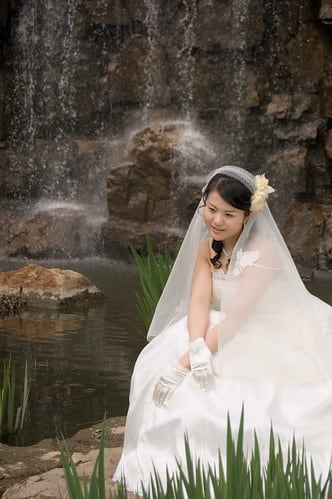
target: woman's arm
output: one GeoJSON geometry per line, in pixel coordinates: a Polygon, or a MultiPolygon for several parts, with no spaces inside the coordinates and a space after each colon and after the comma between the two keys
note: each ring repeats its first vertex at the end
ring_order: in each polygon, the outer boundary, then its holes
{"type": "Polygon", "coordinates": [[[210,258],[209,241],[205,239],[200,245],[196,259],[194,268],[191,293],[188,314],[188,326],[190,341],[193,341],[198,338],[204,338],[208,328],[209,322],[209,314],[212,290],[211,268],[209,258],[210,258]]]}
{"type": "MultiPolygon", "coordinates": [[[[189,334],[189,341],[192,342],[200,338],[205,339],[209,323],[209,314],[212,289],[212,284],[210,260],[210,254],[209,241],[205,240],[201,242],[194,266],[191,294],[188,312],[188,317],[187,322],[189,334]]],[[[179,363],[185,368],[190,369],[191,367],[189,351],[188,351],[179,359],[179,363]]]]}
{"type": "Polygon", "coordinates": [[[173,392],[183,381],[191,368],[195,380],[202,390],[208,390],[212,388],[213,384],[213,375],[211,365],[211,352],[205,343],[204,339],[209,323],[209,315],[212,287],[211,269],[209,260],[210,254],[208,240],[204,240],[200,245],[194,267],[190,300],[188,314],[189,346],[189,350],[181,357],[177,363],[169,367],[166,372],[162,374],[155,386],[152,398],[158,407],[166,405],[173,392]]]}

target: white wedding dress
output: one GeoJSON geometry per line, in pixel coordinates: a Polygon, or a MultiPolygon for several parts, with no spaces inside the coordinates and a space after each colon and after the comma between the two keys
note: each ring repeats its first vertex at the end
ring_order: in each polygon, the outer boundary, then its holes
{"type": "MultiPolygon", "coordinates": [[[[114,477],[119,482],[124,476],[128,490],[141,491],[141,483],[147,488],[155,468],[164,483],[166,476],[166,466],[170,474],[177,469],[177,461],[185,462],[184,434],[188,435],[192,455],[206,466],[216,464],[219,451],[225,462],[227,419],[229,413],[235,438],[243,405],[244,409],[244,449],[250,458],[253,441],[254,429],[258,437],[263,463],[268,457],[271,422],[275,435],[279,437],[284,451],[295,435],[299,451],[304,443],[307,458],[312,458],[316,472],[326,478],[332,454],[332,379],[319,365],[332,363],[331,307],[308,293],[308,298],[313,307],[322,332],[320,346],[308,354],[308,349],[301,350],[297,341],[289,341],[286,328],[277,318],[271,323],[267,310],[266,327],[262,313],[257,324],[254,313],[241,327],[235,337],[213,356],[213,366],[215,373],[215,388],[207,392],[201,391],[190,372],[172,395],[166,407],[157,408],[152,399],[153,389],[162,372],[188,350],[189,341],[186,316],[171,325],[145,347],[137,359],[132,378],[130,393],[130,404],[127,420],[123,453],[114,477]]],[[[233,283],[221,270],[211,271],[213,284],[213,299],[210,315],[211,326],[220,322],[220,302],[227,303],[228,297],[234,297],[233,283]]],[[[305,322],[301,326],[301,311],[294,315],[294,309],[287,311],[287,303],[283,303],[280,296],[284,325],[288,312],[290,321],[298,320],[299,330],[307,328],[305,322]]],[[[266,296],[267,304],[271,297],[266,296]]]]}

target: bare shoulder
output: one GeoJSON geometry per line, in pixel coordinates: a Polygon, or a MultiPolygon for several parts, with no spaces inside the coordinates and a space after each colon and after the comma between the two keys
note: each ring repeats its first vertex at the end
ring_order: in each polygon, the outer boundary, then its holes
{"type": "Polygon", "coordinates": [[[205,239],[200,242],[200,243],[198,251],[198,256],[203,259],[205,259],[208,261],[209,261],[211,249],[210,246],[210,241],[209,239],[205,239]]]}
{"type": "Polygon", "coordinates": [[[195,266],[196,268],[204,266],[210,265],[210,256],[211,258],[210,252],[210,248],[209,239],[205,239],[200,242],[196,258],[195,266]]]}

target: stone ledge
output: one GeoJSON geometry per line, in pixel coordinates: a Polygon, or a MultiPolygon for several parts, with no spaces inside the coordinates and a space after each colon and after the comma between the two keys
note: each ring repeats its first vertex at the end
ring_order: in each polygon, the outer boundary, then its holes
{"type": "MultiPolygon", "coordinates": [[[[3,499],[57,499],[61,497],[66,497],[66,485],[60,461],[59,451],[56,439],[48,439],[34,445],[25,447],[12,447],[0,443],[0,494],[3,499]]],[[[91,475],[99,447],[99,440],[103,422],[86,429],[81,430],[72,437],[65,440],[72,454],[79,476],[85,475],[88,480],[91,475]]],[[[113,473],[120,457],[123,443],[125,419],[124,417],[106,419],[105,426],[105,466],[106,488],[108,492],[116,486],[112,482],[113,473]]]]}

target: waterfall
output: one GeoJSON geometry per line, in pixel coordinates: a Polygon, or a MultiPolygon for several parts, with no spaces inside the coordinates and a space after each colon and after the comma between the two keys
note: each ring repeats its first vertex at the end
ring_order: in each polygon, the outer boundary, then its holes
{"type": "Polygon", "coordinates": [[[180,99],[183,115],[186,120],[191,121],[194,101],[194,88],[195,66],[195,58],[193,53],[195,45],[195,30],[194,30],[197,11],[197,7],[196,0],[189,2],[186,0],[183,3],[184,12],[180,23],[183,33],[183,46],[179,49],[177,70],[180,77],[179,91],[181,96],[180,99]]]}
{"type": "Polygon", "coordinates": [[[248,83],[248,71],[246,57],[246,52],[248,44],[248,31],[247,27],[248,21],[250,0],[232,0],[230,12],[231,25],[230,50],[230,58],[231,62],[228,76],[229,80],[228,85],[228,95],[221,96],[222,99],[227,99],[230,104],[230,115],[229,117],[231,125],[228,130],[226,139],[228,144],[228,155],[230,161],[238,155],[238,144],[246,141],[246,121],[245,102],[248,83]]]}
{"type": "Polygon", "coordinates": [[[17,45],[16,43],[17,52],[15,53],[14,70],[14,87],[11,105],[15,107],[15,111],[12,115],[9,132],[11,140],[16,143],[22,142],[28,144],[33,144],[36,134],[36,119],[35,115],[36,111],[34,104],[35,96],[35,82],[34,73],[35,59],[30,55],[35,53],[38,42],[38,36],[36,32],[36,22],[37,12],[36,6],[33,2],[33,5],[23,4],[19,22],[16,33],[17,45]]]}
{"type": "Polygon", "coordinates": [[[156,119],[172,119],[181,120],[199,126],[202,94],[205,88],[203,71],[207,70],[206,79],[216,78],[215,83],[217,92],[211,98],[211,105],[203,109],[203,113],[221,109],[220,126],[222,138],[218,145],[225,161],[241,160],[241,153],[245,157],[249,145],[246,139],[248,128],[248,108],[257,105],[258,96],[255,92],[255,75],[247,61],[251,58],[251,47],[256,42],[251,40],[248,28],[253,21],[253,14],[250,0],[232,0],[221,10],[219,3],[213,0],[204,3],[186,0],[178,4],[171,10],[168,3],[164,3],[159,0],[143,0],[146,10],[145,23],[147,35],[147,50],[145,64],[145,90],[143,118],[143,125],[156,119]],[[214,27],[209,34],[210,22],[214,23],[214,16],[222,15],[219,34],[214,27]],[[215,71],[215,60],[220,62],[219,73],[210,75],[209,70],[215,71]],[[168,29],[170,24],[176,32],[171,43],[168,29]],[[203,18],[207,19],[205,26],[206,33],[200,28],[203,18]],[[205,45],[201,50],[202,40],[205,45]]]}
{"type": "MultiPolygon", "coordinates": [[[[11,148],[10,169],[21,179],[20,190],[21,203],[15,206],[16,212],[28,219],[37,219],[39,214],[52,217],[56,226],[56,220],[66,216],[66,222],[76,220],[81,232],[87,241],[77,249],[77,254],[83,254],[94,251],[95,246],[99,244],[100,225],[105,218],[106,210],[106,196],[102,194],[105,189],[105,173],[99,174],[104,166],[98,156],[91,161],[92,153],[87,141],[77,139],[78,113],[80,102],[77,97],[77,90],[81,91],[85,81],[80,82],[77,73],[82,67],[79,62],[82,56],[79,33],[79,7],[82,0],[28,0],[19,8],[13,36],[13,87],[11,91],[11,107],[12,111],[8,142],[11,148]],[[89,158],[79,158],[87,149],[89,158]]],[[[66,235],[66,240],[70,239],[70,235],[66,235]]],[[[56,243],[62,244],[61,239],[56,243]]]]}
{"type": "Polygon", "coordinates": [[[195,69],[195,60],[193,53],[195,42],[194,25],[197,11],[196,0],[190,1],[185,0],[176,12],[160,0],[144,0],[146,14],[144,22],[147,32],[147,51],[145,63],[145,83],[143,121],[145,124],[157,115],[156,109],[163,115],[162,107],[171,108],[170,95],[170,77],[167,72],[174,72],[177,77],[176,89],[177,97],[180,107],[176,118],[190,121],[193,107],[193,96],[195,69]],[[169,20],[175,15],[179,16],[179,30],[181,34],[181,42],[174,59],[174,68],[165,69],[169,63],[168,55],[164,53],[165,47],[169,38],[168,25],[169,20]]]}
{"type": "Polygon", "coordinates": [[[147,31],[147,36],[148,48],[144,68],[144,80],[145,84],[144,95],[144,105],[143,122],[147,122],[149,120],[151,111],[157,104],[157,91],[160,87],[160,76],[159,72],[160,62],[160,51],[158,50],[159,30],[159,4],[160,0],[144,0],[144,4],[146,8],[146,12],[145,23],[147,31]]]}
{"type": "Polygon", "coordinates": [[[55,2],[51,0],[29,0],[21,7],[15,35],[14,72],[13,106],[20,112],[13,118],[10,133],[12,140],[20,140],[26,143],[32,142],[37,138],[51,138],[57,140],[66,136],[72,128],[76,118],[74,99],[73,73],[75,66],[75,58],[77,54],[73,32],[73,13],[78,0],[69,0],[65,2],[55,2]]]}
{"type": "MultiPolygon", "coordinates": [[[[11,100],[12,115],[9,133],[9,142],[22,152],[22,156],[16,161],[26,161],[29,178],[28,188],[35,190],[39,181],[40,172],[44,170],[47,178],[46,194],[60,198],[62,186],[66,185],[66,190],[72,197],[75,195],[73,186],[68,186],[69,148],[67,139],[75,124],[76,119],[74,74],[77,49],[73,31],[73,16],[78,0],[69,0],[65,2],[55,2],[51,0],[28,0],[20,9],[14,36],[14,83],[11,100]],[[47,150],[54,150],[54,162],[50,165],[47,150]]],[[[14,169],[21,166],[13,164],[14,169]]]]}
{"type": "MultiPolygon", "coordinates": [[[[81,0],[27,0],[18,11],[18,18],[14,30],[14,87],[12,92],[10,142],[23,153],[11,167],[25,172],[27,197],[46,197],[75,200],[83,195],[83,184],[93,192],[92,183],[98,188],[96,181],[99,172],[89,172],[90,182],[81,178],[85,167],[77,167],[77,136],[83,143],[90,134],[107,137],[107,130],[112,128],[114,116],[108,94],[112,81],[107,80],[107,66],[117,66],[116,54],[122,50],[122,41],[129,35],[130,24],[121,24],[125,7],[115,0],[111,10],[107,3],[97,2],[91,9],[90,25],[81,26],[81,0]],[[98,62],[87,59],[93,43],[98,62]],[[85,116],[84,101],[85,91],[89,106],[85,116]],[[101,89],[101,97],[91,97],[101,89]],[[84,90],[84,77],[88,77],[86,90],[84,90]],[[113,43],[110,34],[113,30],[113,43]],[[92,74],[96,67],[97,75],[92,74]],[[107,116],[107,105],[110,110],[107,116]]],[[[177,3],[171,8],[170,3],[159,0],[143,0],[144,14],[142,21],[145,42],[144,83],[141,112],[134,126],[146,125],[157,120],[185,121],[196,127],[201,104],[203,57],[207,62],[207,72],[214,62],[209,63],[209,58],[219,58],[224,67],[218,76],[220,90],[219,103],[212,102],[211,109],[222,109],[223,145],[226,160],[233,158],[240,147],[233,145],[242,141],[246,124],[246,114],[243,102],[247,94],[247,21],[249,14],[249,0],[234,0],[223,10],[231,29],[229,40],[215,52],[207,50],[205,55],[198,47],[203,38],[197,39],[197,30],[204,16],[213,19],[213,13],[220,6],[213,0],[203,3],[186,0],[177,3]],[[171,25],[176,32],[174,41],[169,35],[171,25]]],[[[102,164],[95,165],[103,175],[108,167],[103,157],[102,164]]],[[[126,104],[119,102],[117,110],[126,104]]],[[[128,123],[132,124],[128,113],[128,123]]]]}

